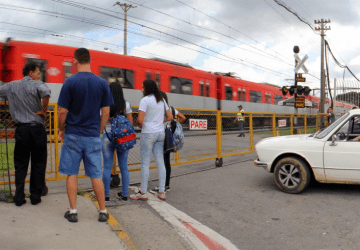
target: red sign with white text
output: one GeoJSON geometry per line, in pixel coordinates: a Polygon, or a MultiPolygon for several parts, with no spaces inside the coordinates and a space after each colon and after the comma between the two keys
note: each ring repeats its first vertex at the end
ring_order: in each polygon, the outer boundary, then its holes
{"type": "Polygon", "coordinates": [[[286,120],[278,120],[278,127],[285,127],[286,125],[286,120]]]}
{"type": "Polygon", "coordinates": [[[197,119],[189,119],[189,129],[192,130],[207,130],[207,120],[197,119]]]}

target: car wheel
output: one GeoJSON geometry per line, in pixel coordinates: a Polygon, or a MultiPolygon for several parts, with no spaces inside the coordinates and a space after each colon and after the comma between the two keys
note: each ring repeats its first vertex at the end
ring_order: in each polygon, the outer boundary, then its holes
{"type": "Polygon", "coordinates": [[[301,192],[309,185],[311,178],[310,171],[307,164],[303,160],[296,157],[286,157],[277,162],[274,171],[274,176],[276,185],[280,188],[280,190],[287,193],[296,194],[301,192]]]}

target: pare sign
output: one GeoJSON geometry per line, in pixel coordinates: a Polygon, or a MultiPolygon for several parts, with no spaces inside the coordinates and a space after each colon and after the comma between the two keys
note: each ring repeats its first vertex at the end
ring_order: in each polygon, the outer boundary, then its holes
{"type": "Polygon", "coordinates": [[[207,120],[205,119],[206,120],[198,119],[189,119],[189,129],[192,130],[207,130],[207,120]]]}
{"type": "Polygon", "coordinates": [[[285,127],[286,125],[286,119],[284,120],[278,120],[278,127],[285,127]]]}

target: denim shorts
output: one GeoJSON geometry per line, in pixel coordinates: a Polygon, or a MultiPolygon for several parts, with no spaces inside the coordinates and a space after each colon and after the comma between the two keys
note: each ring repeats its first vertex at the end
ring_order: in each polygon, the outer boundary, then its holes
{"type": "Polygon", "coordinates": [[[102,143],[100,137],[88,137],[80,136],[72,134],[65,134],[64,141],[61,151],[59,170],[60,173],[68,175],[78,175],[81,160],[83,160],[85,170],[85,174],[89,177],[95,179],[102,177],[101,156],[102,143]]]}

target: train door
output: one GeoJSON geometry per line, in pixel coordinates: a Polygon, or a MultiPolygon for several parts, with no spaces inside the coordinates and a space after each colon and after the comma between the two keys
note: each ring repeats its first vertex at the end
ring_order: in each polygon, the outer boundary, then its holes
{"type": "Polygon", "coordinates": [[[25,64],[32,62],[37,64],[40,68],[40,81],[44,82],[45,83],[47,79],[46,78],[46,68],[47,64],[46,60],[34,58],[27,58],[27,60],[25,64]]]}
{"type": "Polygon", "coordinates": [[[154,80],[156,83],[159,89],[164,91],[165,92],[170,92],[168,91],[167,91],[165,85],[163,84],[164,78],[164,72],[160,70],[154,69],[146,69],[145,76],[145,80],[154,80]]]}

